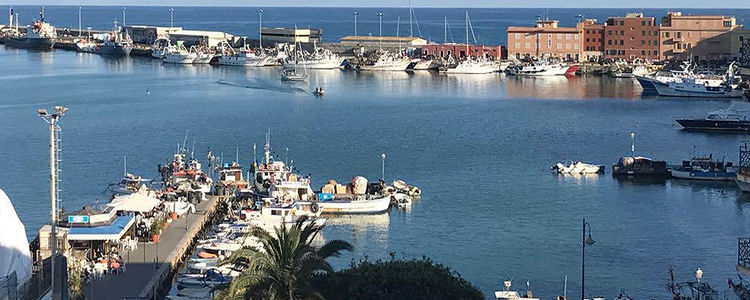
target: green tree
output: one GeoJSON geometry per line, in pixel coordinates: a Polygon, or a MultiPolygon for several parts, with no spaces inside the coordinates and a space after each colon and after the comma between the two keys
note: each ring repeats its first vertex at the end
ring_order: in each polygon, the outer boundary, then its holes
{"type": "Polygon", "coordinates": [[[413,300],[454,299],[477,300],[484,299],[483,294],[468,281],[461,277],[458,273],[443,265],[434,263],[428,258],[401,260],[392,258],[390,261],[384,261],[370,262],[366,259],[334,274],[317,279],[325,298],[331,300],[346,299],[371,300],[385,300],[408,299],[413,300]]]}
{"type": "Polygon", "coordinates": [[[224,299],[273,299],[277,300],[316,299],[324,299],[316,283],[318,278],[334,273],[332,266],[327,262],[328,258],[338,256],[344,251],[350,251],[354,248],[350,243],[340,240],[330,240],[320,246],[314,245],[314,240],[320,233],[324,226],[315,223],[315,219],[302,217],[291,226],[283,224],[276,228],[273,234],[259,228],[254,229],[251,234],[259,239],[260,245],[259,249],[245,248],[235,252],[225,260],[224,264],[233,264],[247,266],[240,275],[234,279],[226,290],[221,293],[220,297],[224,299]]]}

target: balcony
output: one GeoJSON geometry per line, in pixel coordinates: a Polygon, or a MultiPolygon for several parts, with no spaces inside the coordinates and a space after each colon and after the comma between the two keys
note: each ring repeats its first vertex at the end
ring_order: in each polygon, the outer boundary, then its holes
{"type": "Polygon", "coordinates": [[[687,52],[686,51],[686,49],[672,49],[672,53],[678,54],[683,53],[687,52]]]}
{"type": "Polygon", "coordinates": [[[676,42],[683,42],[684,40],[684,38],[680,37],[672,37],[671,39],[673,43],[676,42]]]}

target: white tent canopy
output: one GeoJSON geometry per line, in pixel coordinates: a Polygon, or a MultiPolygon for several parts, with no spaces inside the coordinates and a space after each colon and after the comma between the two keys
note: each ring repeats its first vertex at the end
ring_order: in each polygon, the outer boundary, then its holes
{"type": "Polygon", "coordinates": [[[112,208],[117,211],[138,212],[148,212],[160,204],[160,200],[153,197],[148,196],[138,193],[132,193],[134,194],[123,195],[115,197],[107,206],[112,208]]]}
{"type": "Polygon", "coordinates": [[[29,244],[26,235],[25,227],[18,217],[14,208],[8,196],[0,188],[0,227],[4,231],[0,236],[0,277],[5,277],[15,272],[17,277],[17,282],[19,285],[26,282],[31,277],[31,258],[29,248],[29,244]]]}

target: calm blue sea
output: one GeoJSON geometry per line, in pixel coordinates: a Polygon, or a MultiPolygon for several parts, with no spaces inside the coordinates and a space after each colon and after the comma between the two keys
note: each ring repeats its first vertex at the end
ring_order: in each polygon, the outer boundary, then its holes
{"type": "MultiPolygon", "coordinates": [[[[604,22],[609,16],[622,16],[629,12],[642,12],[647,16],[654,16],[658,20],[669,10],[663,9],[594,9],[560,8],[551,9],[539,8],[426,8],[414,7],[415,21],[410,28],[413,36],[421,36],[433,41],[465,42],[465,12],[468,11],[477,42],[484,44],[505,44],[507,39],[506,30],[507,26],[532,26],[537,15],[560,20],[560,26],[575,26],[578,14],[604,22]],[[449,30],[447,36],[444,29],[447,19],[449,30]]],[[[383,35],[410,35],[408,8],[297,8],[263,7],[263,27],[306,27],[323,29],[323,40],[333,42],[344,36],[354,34],[354,12],[358,12],[358,35],[379,35],[378,13],[383,12],[383,35]]],[[[189,29],[225,31],[233,34],[257,38],[259,21],[257,7],[174,7],[174,25],[189,29]]],[[[122,6],[82,6],[82,28],[111,29],[115,19],[122,24],[122,6]]],[[[170,7],[126,7],[125,23],[170,26],[170,7]]],[[[78,28],[78,6],[46,6],[46,19],[57,26],[78,28]]],[[[715,14],[735,16],[740,25],[750,21],[750,9],[672,9],[688,14],[715,14]]],[[[38,17],[39,6],[15,6],[22,24],[27,24],[38,17]]],[[[1,23],[8,23],[4,18],[1,23]]]]}
{"type": "MultiPolygon", "coordinates": [[[[201,158],[208,147],[230,159],[238,148],[242,163],[248,163],[253,143],[262,144],[270,127],[273,145],[280,154],[288,147],[289,158],[303,173],[312,173],[315,188],[331,178],[344,182],[359,173],[373,179],[380,176],[380,154],[386,152],[386,179],[400,178],[422,187],[424,197],[407,212],[393,211],[386,215],[330,219],[323,238],[351,240],[357,250],[334,261],[337,267],[346,267],[351,260],[389,258],[389,251],[405,257],[430,257],[455,269],[489,296],[509,277],[520,288],[529,280],[537,296],[548,299],[563,292],[564,277],[568,277],[569,298],[579,297],[581,218],[589,219],[596,244],[587,250],[587,291],[613,299],[621,289],[638,298],[664,299],[668,265],[674,266],[678,280],[688,280],[698,266],[723,296],[727,279],[734,276],[738,238],[750,235],[750,196],[740,194],[734,185],[675,181],[643,183],[616,180],[608,175],[579,178],[551,176],[547,168],[557,161],[579,160],[609,165],[630,151],[629,132],[636,131],[636,152],[677,163],[696,152],[737,161],[739,143],[749,139],[746,135],[689,133],[679,130],[674,118],[699,115],[729,105],[724,101],[641,98],[639,86],[631,80],[592,76],[572,78],[518,78],[501,75],[448,76],[425,73],[358,73],[338,71],[311,71],[308,84],[281,84],[278,70],[203,66],[173,66],[142,58],[113,59],[64,51],[31,52],[0,47],[0,186],[11,198],[31,238],[49,217],[46,125],[36,116],[36,109],[63,104],[71,109],[62,121],[62,202],[69,211],[105,198],[104,188],[122,176],[122,157],[127,156],[129,172],[156,177],[156,164],[168,159],[187,131],[201,158]],[[319,100],[308,95],[315,86],[323,86],[328,94],[319,100]]],[[[322,26],[329,41],[349,33],[352,21],[345,17],[354,9],[264,8],[268,26],[322,26]]],[[[175,23],[190,28],[254,34],[254,8],[178,8],[175,23]]],[[[505,25],[528,23],[541,9],[470,9],[478,39],[491,43],[503,43],[505,25]]],[[[447,15],[457,30],[460,26],[463,9],[416,9],[423,35],[442,35],[442,16],[447,15]]],[[[128,19],[135,23],[168,23],[168,8],[128,7],[128,19]]],[[[119,7],[85,7],[86,26],[104,28],[119,15],[119,7]]],[[[62,27],[75,25],[75,7],[47,7],[48,20],[62,27]]],[[[359,9],[362,31],[376,30],[375,9],[359,9]]],[[[555,9],[548,13],[569,25],[580,10],[555,9]]],[[[623,14],[627,10],[581,10],[597,18],[623,14]]],[[[408,17],[405,9],[387,9],[386,15],[408,17]]],[[[21,7],[21,14],[29,19],[35,7],[21,7]]],[[[748,11],[723,11],[744,18],[748,11]]],[[[664,11],[644,10],[656,16],[664,11]]]]}

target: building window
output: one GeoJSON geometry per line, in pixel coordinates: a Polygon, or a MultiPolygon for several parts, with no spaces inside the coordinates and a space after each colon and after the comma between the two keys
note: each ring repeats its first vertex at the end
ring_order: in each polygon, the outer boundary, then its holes
{"type": "Polygon", "coordinates": [[[642,36],[646,36],[646,32],[644,29],[642,32],[642,36]]]}
{"type": "Polygon", "coordinates": [[[590,42],[589,38],[586,38],[586,41],[587,43],[590,42]]]}
{"type": "Polygon", "coordinates": [[[620,20],[620,26],[624,26],[624,21],[622,20],[620,20]]]}
{"type": "Polygon", "coordinates": [[[607,35],[612,35],[612,30],[608,30],[607,33],[607,35]]]}
{"type": "Polygon", "coordinates": [[[557,34],[556,37],[558,40],[562,40],[563,39],[563,35],[561,34],[557,34]]]}
{"type": "Polygon", "coordinates": [[[525,48],[527,48],[527,49],[531,47],[529,42],[526,42],[525,44],[525,48]]]}
{"type": "Polygon", "coordinates": [[[516,42],[515,44],[515,48],[517,49],[521,48],[521,44],[520,42],[516,42]]]}
{"type": "Polygon", "coordinates": [[[624,40],[620,40],[620,44],[621,46],[624,45],[624,40]]]}
{"type": "Polygon", "coordinates": [[[520,33],[515,33],[515,39],[520,39],[521,37],[520,33]]]}
{"type": "Polygon", "coordinates": [[[653,55],[658,55],[658,51],[656,50],[654,50],[653,53],[653,55]]]}
{"type": "Polygon", "coordinates": [[[686,45],[686,49],[691,49],[691,43],[687,43],[686,45]]]}
{"type": "Polygon", "coordinates": [[[556,44],[557,48],[558,49],[562,49],[562,43],[558,43],[556,44]]]}
{"type": "Polygon", "coordinates": [[[644,26],[646,25],[646,21],[644,20],[643,19],[641,23],[643,27],[644,26]]]}
{"type": "Polygon", "coordinates": [[[723,24],[724,27],[731,27],[731,21],[724,21],[723,24]]]}
{"type": "Polygon", "coordinates": [[[570,49],[571,47],[572,46],[568,43],[565,43],[566,48],[565,46],[566,49],[570,49]]]}
{"type": "Polygon", "coordinates": [[[573,34],[574,40],[579,40],[579,35],[577,34],[573,34]]]}
{"type": "Polygon", "coordinates": [[[585,33],[587,34],[590,34],[590,31],[588,30],[587,29],[585,33]]]}
{"type": "Polygon", "coordinates": [[[624,31],[622,29],[620,32],[620,35],[624,35],[624,31]]]}
{"type": "Polygon", "coordinates": [[[675,38],[681,38],[681,32],[677,31],[679,32],[676,32],[675,36],[677,37],[675,38]]]}
{"type": "Polygon", "coordinates": [[[641,50],[641,55],[646,55],[645,50],[641,50]]]}
{"type": "Polygon", "coordinates": [[[571,40],[571,34],[565,34],[565,39],[567,40],[571,40]]]}
{"type": "Polygon", "coordinates": [[[574,49],[577,50],[579,49],[579,45],[578,44],[574,44],[574,49]]]}
{"type": "MultiPolygon", "coordinates": [[[[641,45],[645,45],[646,40],[645,42],[645,40],[641,40],[641,45]]],[[[649,42],[650,44],[650,41],[649,42]]]]}
{"type": "Polygon", "coordinates": [[[669,38],[670,36],[670,32],[664,32],[664,36],[665,38],[669,38]]]}
{"type": "Polygon", "coordinates": [[[612,40],[609,40],[607,41],[608,45],[612,45],[612,40]]]}

